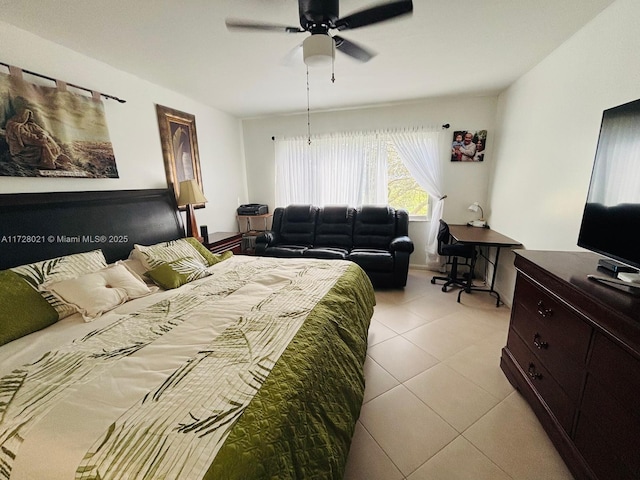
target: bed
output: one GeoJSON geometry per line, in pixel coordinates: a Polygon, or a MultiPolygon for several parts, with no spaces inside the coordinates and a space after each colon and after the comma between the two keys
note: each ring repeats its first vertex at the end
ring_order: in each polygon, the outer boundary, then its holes
{"type": "Polygon", "coordinates": [[[303,479],[341,479],[364,392],[363,365],[366,353],[368,327],[376,299],[367,275],[354,263],[331,260],[301,260],[210,254],[192,239],[184,239],[173,192],[166,190],[138,190],[134,191],[0,195],[0,294],[3,298],[0,351],[0,478],[13,479],[303,479]],[[48,313],[47,321],[30,322],[48,313]],[[22,295],[30,298],[21,308],[22,295]]]}

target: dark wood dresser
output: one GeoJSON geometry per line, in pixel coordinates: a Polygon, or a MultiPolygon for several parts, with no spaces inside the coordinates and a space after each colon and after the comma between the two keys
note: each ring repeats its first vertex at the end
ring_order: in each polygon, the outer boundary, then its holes
{"type": "Polygon", "coordinates": [[[517,250],[515,262],[517,277],[507,344],[502,352],[501,367],[510,382],[519,390],[530,405],[576,479],[624,480],[640,478],[640,293],[630,293],[587,279],[588,274],[604,275],[597,268],[598,255],[588,252],[562,252],[517,250]]]}

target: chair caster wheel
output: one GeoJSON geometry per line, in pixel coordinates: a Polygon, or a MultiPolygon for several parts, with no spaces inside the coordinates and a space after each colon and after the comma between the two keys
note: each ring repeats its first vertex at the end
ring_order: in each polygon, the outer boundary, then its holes
{"type": "Polygon", "coordinates": [[[447,292],[447,287],[445,286],[442,287],[442,292],[447,292]]]}
{"type": "Polygon", "coordinates": [[[436,284],[436,283],[435,279],[431,279],[431,284],[436,284]]]}

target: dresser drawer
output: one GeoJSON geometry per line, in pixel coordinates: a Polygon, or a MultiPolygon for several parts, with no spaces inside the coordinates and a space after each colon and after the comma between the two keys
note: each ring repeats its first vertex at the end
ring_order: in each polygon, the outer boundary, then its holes
{"type": "Polygon", "coordinates": [[[592,327],[581,318],[553,296],[520,274],[517,279],[512,317],[513,326],[525,340],[533,342],[533,337],[536,336],[536,342],[546,342],[550,348],[565,357],[571,359],[579,365],[583,365],[586,361],[587,354],[592,333],[592,327]],[[533,325],[530,320],[537,320],[533,325]]]}
{"type": "MultiPolygon", "coordinates": [[[[537,358],[541,361],[554,378],[574,401],[578,400],[582,386],[585,368],[584,364],[576,360],[575,355],[569,355],[565,346],[566,341],[556,329],[549,325],[549,321],[541,321],[520,303],[516,303],[513,308],[511,326],[537,358]]],[[[586,334],[580,328],[581,334],[586,334]]]]}
{"type": "Polygon", "coordinates": [[[558,421],[568,434],[570,433],[575,412],[575,404],[567,395],[545,367],[514,330],[510,329],[507,343],[507,347],[520,367],[523,371],[534,388],[544,400],[558,421]]]}

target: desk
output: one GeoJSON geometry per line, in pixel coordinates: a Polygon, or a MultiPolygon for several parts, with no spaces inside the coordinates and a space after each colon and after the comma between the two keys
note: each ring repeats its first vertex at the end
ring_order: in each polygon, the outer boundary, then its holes
{"type": "Polygon", "coordinates": [[[271,226],[273,214],[268,212],[267,214],[255,215],[237,215],[238,226],[240,232],[245,233],[253,231],[266,231],[271,229],[271,226]],[[256,225],[257,221],[261,223],[261,225],[256,225]]]}
{"type": "Polygon", "coordinates": [[[501,302],[499,293],[494,290],[496,276],[498,265],[500,250],[503,247],[512,247],[521,245],[522,244],[508,237],[488,228],[474,227],[466,225],[449,225],[450,233],[452,237],[457,243],[470,244],[476,247],[495,247],[496,251],[493,261],[490,260],[488,253],[484,258],[493,265],[493,271],[491,281],[489,288],[474,287],[472,286],[462,290],[458,294],[457,300],[459,303],[462,292],[481,291],[488,292],[496,296],[496,308],[501,302]]]}

